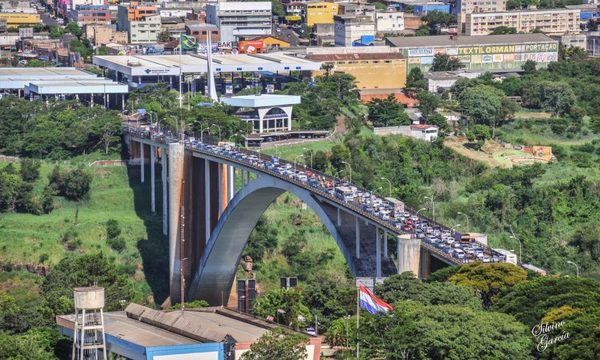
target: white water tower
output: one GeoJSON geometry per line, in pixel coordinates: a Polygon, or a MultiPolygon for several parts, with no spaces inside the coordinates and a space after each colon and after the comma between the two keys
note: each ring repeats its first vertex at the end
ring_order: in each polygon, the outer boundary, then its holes
{"type": "Polygon", "coordinates": [[[83,287],[74,289],[75,314],[74,337],[72,359],[77,360],[107,359],[104,329],[103,307],[105,302],[104,297],[104,288],[94,286],[92,287],[83,287]]]}

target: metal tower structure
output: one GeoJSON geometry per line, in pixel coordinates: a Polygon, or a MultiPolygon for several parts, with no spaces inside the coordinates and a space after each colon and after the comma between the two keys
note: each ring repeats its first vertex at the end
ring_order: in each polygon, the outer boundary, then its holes
{"type": "Polygon", "coordinates": [[[72,360],[88,360],[107,359],[106,344],[104,329],[103,307],[105,302],[104,297],[104,288],[95,286],[93,287],[83,287],[74,289],[75,312],[74,337],[72,356],[72,360]]]}

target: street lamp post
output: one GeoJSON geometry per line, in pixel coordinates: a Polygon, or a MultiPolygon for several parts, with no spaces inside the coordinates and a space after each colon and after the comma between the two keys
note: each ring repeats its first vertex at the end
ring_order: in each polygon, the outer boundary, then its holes
{"type": "Polygon", "coordinates": [[[334,192],[333,196],[335,197],[336,184],[336,179],[338,174],[342,171],[344,170],[338,170],[338,171],[334,173],[333,180],[333,192],[334,192]]]}
{"type": "Polygon", "coordinates": [[[568,260],[567,263],[574,265],[576,269],[576,276],[578,279],[579,275],[579,267],[575,262],[568,260]]]}
{"type": "Polygon", "coordinates": [[[468,215],[464,213],[460,212],[456,213],[459,215],[461,215],[465,216],[465,217],[467,221],[467,232],[470,232],[469,219],[468,215]]]}
{"type": "Polygon", "coordinates": [[[518,262],[521,263],[522,263],[522,244],[520,240],[514,235],[511,235],[510,238],[517,240],[517,241],[519,244],[519,257],[518,262]]]}
{"type": "Polygon", "coordinates": [[[455,229],[460,226],[461,226],[461,224],[457,224],[451,227],[451,229],[452,234],[456,233],[455,232],[455,229]]]}
{"type": "Polygon", "coordinates": [[[389,188],[389,197],[392,197],[392,192],[391,187],[392,189],[391,181],[385,177],[381,177],[382,180],[386,180],[388,182],[389,188]]]}
{"type": "Polygon", "coordinates": [[[434,222],[435,220],[435,206],[434,199],[433,195],[430,197],[427,196],[423,198],[430,200],[431,202],[432,218],[434,222]]]}
{"type": "Polygon", "coordinates": [[[343,164],[347,165],[350,170],[349,175],[349,180],[351,184],[352,182],[352,169],[351,165],[347,162],[346,161],[342,161],[343,164]]]}
{"type": "Polygon", "coordinates": [[[303,155],[297,155],[294,159],[294,176],[296,176],[296,169],[297,159],[299,158],[303,158],[303,155]]]}
{"type": "Polygon", "coordinates": [[[312,170],[313,166],[313,152],[311,148],[310,150],[304,147],[303,150],[309,151],[310,153],[310,167],[312,170]]]}
{"type": "Polygon", "coordinates": [[[214,126],[217,127],[217,128],[219,132],[218,142],[222,141],[221,140],[221,128],[220,126],[216,124],[212,124],[209,128],[214,126]]]}

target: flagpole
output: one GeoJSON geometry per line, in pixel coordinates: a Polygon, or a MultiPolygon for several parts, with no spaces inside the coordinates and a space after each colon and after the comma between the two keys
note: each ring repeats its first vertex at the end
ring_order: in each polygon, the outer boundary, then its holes
{"type": "Polygon", "coordinates": [[[356,315],[357,319],[356,340],[356,354],[357,360],[359,357],[359,341],[358,336],[359,324],[360,304],[360,289],[357,285],[357,311],[356,315]]]}
{"type": "Polygon", "coordinates": [[[184,138],[183,133],[182,108],[183,103],[182,86],[182,62],[183,38],[181,34],[180,33],[179,46],[179,113],[180,133],[179,135],[180,141],[184,138]]]}

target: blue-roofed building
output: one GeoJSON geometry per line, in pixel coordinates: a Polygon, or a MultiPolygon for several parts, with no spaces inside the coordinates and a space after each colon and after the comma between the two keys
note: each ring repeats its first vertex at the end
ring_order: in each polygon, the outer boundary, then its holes
{"type": "Polygon", "coordinates": [[[416,15],[423,16],[432,11],[439,11],[445,13],[451,13],[450,4],[446,4],[442,2],[430,2],[423,4],[417,4],[413,5],[413,13],[416,15]]]}
{"type": "MultiPolygon", "coordinates": [[[[130,303],[124,311],[104,312],[104,330],[107,352],[117,356],[135,360],[182,360],[186,359],[213,360],[237,359],[267,331],[280,325],[220,307],[189,309],[182,315],[180,311],[162,311],[130,303]]],[[[62,335],[73,337],[75,314],[56,316],[56,322],[62,335]]],[[[321,351],[321,339],[316,336],[309,336],[309,341],[306,347],[308,360],[318,359],[321,351]]]]}

